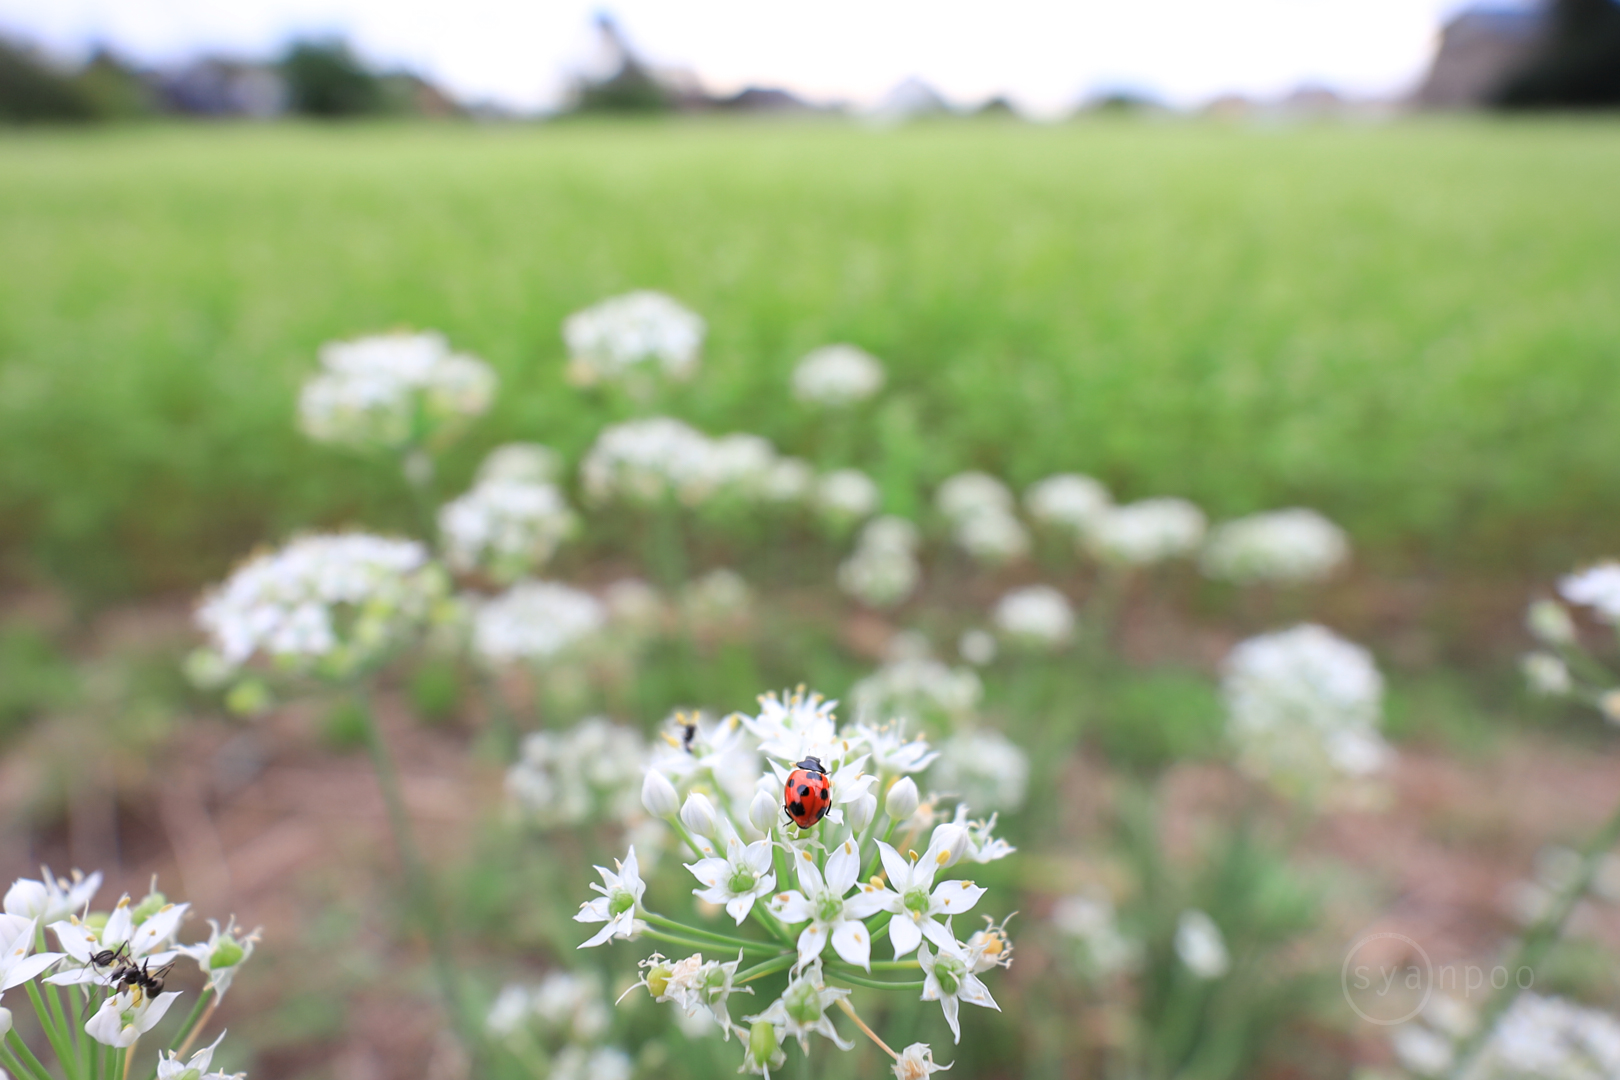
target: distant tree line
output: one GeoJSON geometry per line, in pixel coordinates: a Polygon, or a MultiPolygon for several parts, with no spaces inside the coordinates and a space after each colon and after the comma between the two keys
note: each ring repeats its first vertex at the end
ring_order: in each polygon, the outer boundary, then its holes
{"type": "Polygon", "coordinates": [[[1576,108],[1620,106],[1620,4],[1613,0],[1553,0],[1548,10],[1542,37],[1525,65],[1508,75],[1493,95],[1493,104],[1507,108],[1576,108]]]}

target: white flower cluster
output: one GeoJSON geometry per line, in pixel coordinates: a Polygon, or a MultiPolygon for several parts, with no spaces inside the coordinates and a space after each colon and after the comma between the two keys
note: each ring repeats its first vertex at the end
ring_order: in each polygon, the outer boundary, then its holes
{"type": "Polygon", "coordinates": [[[563,324],[563,337],[569,352],[569,377],[576,385],[587,386],[622,379],[654,365],[666,376],[677,379],[689,379],[696,371],[706,330],[704,319],[664,294],[644,289],[604,300],[569,316],[563,324]]]}
{"type": "Polygon", "coordinates": [[[1244,769],[1292,795],[1316,792],[1339,780],[1362,780],[1386,768],[1394,754],[1379,732],[1384,683],[1368,651],[1317,625],[1304,625],[1250,639],[1236,646],[1225,660],[1222,689],[1228,715],[1226,731],[1244,769]]]}
{"type": "Polygon", "coordinates": [[[484,568],[496,581],[511,582],[547,563],[560,543],[578,531],[579,521],[560,489],[550,482],[518,479],[481,479],[471,490],[440,508],[438,520],[447,563],[460,573],[484,568]]]}
{"type": "Polygon", "coordinates": [[[249,559],[199,605],[196,618],[226,668],[234,670],[257,655],[279,664],[316,670],[339,677],[388,651],[408,631],[426,620],[446,594],[447,583],[441,570],[429,561],[426,549],[419,543],[355,533],[307,536],[294,540],[278,551],[249,559]]]}
{"type": "Polygon", "coordinates": [[[1120,929],[1114,905],[1107,892],[1098,887],[1060,899],[1054,906],[1050,919],[1058,930],[1075,939],[1081,947],[1081,967],[1089,978],[1101,980],[1136,969],[1141,963],[1142,951],[1138,943],[1128,938],[1120,929]]]}
{"type": "Polygon", "coordinates": [[[850,693],[854,716],[860,724],[877,725],[896,720],[916,722],[927,728],[953,728],[971,718],[983,695],[983,684],[977,673],[970,668],[950,666],[925,655],[897,657],[855,684],[850,693]]]}
{"type": "MultiPolygon", "coordinates": [[[[742,1071],[766,1075],[782,1066],[790,1035],[806,1052],[812,1033],[850,1049],[831,1020],[834,1007],[853,1015],[843,982],[876,983],[871,955],[874,926],[885,928],[896,961],[882,964],[883,973],[910,971],[917,979],[893,985],[940,1004],[954,1036],[960,1039],[959,1004],[997,1007],[979,976],[1012,961],[1006,931],[994,924],[959,941],[952,920],[973,910],[988,890],[945,873],[959,864],[1000,859],[1015,849],[993,836],[993,821],[968,821],[965,803],[946,821],[921,804],[913,774],[933,757],[926,742],[864,725],[840,728],[830,702],[802,693],[762,696],[758,715],[738,715],[710,728],[695,725],[646,773],[641,794],[647,812],[670,823],[697,857],[686,868],[698,882],[693,894],[727,913],[727,929],[751,919],[767,936],[735,939],[736,958],[707,959],[700,953],[673,960],[656,953],[643,962],[640,986],[689,1015],[706,1011],[726,1038],[738,1033],[744,1055],[742,1071]],[[734,1020],[732,995],[755,990],[749,982],[785,971],[788,985],[753,1014],[734,1020]]],[[[584,946],[640,937],[678,945],[697,937],[718,940],[714,931],[686,927],[645,907],[646,885],[633,847],[614,869],[599,867],[598,897],[582,905],[577,921],[601,925],[584,946]]],[[[895,1055],[897,1070],[933,1064],[926,1045],[895,1055]]]]}
{"type": "Polygon", "coordinates": [[[1031,549],[1028,532],[1013,512],[1014,501],[1011,491],[998,479],[983,472],[965,472],[950,477],[939,486],[935,497],[936,507],[950,524],[955,543],[976,560],[992,565],[1000,565],[1023,557],[1031,549]]]}
{"type": "Polygon", "coordinates": [[[491,450],[479,467],[476,477],[476,483],[503,481],[531,483],[555,483],[561,478],[563,469],[562,457],[554,450],[542,444],[526,442],[515,442],[501,445],[491,450]]]}
{"type": "Polygon", "coordinates": [[[1296,508],[1256,514],[1221,524],[1210,533],[1201,555],[1201,568],[1208,577],[1243,584],[1259,582],[1302,583],[1326,578],[1349,557],[1349,542],[1343,530],[1319,513],[1308,509],[1296,508]]]}
{"type": "Polygon", "coordinates": [[[1034,483],[1024,493],[1024,503],[1029,516],[1037,522],[1068,531],[1077,539],[1084,539],[1095,524],[1107,514],[1113,505],[1111,494],[1101,482],[1082,474],[1065,473],[1055,475],[1034,483]]]}
{"type": "Polygon", "coordinates": [[[452,353],[443,335],[431,333],[374,336],[323,345],[320,351],[321,371],[304,384],[298,406],[303,432],[317,441],[367,448],[397,449],[432,439],[436,435],[488,410],[497,380],[491,367],[474,357],[452,353]]]}
{"type": "Polygon", "coordinates": [[[1090,526],[1087,542],[1092,553],[1103,561],[1124,566],[1148,565],[1194,553],[1202,542],[1207,525],[1206,517],[1196,505],[1181,498],[1154,498],[1112,508],[1090,526]]]}
{"type": "Polygon", "coordinates": [[[1570,603],[1591,608],[1602,621],[1620,626],[1620,562],[1606,561],[1562,578],[1558,586],[1560,594],[1570,603]]]}
{"type": "Polygon", "coordinates": [[[885,608],[900,604],[915,591],[921,575],[916,553],[920,538],[916,527],[904,518],[884,516],[869,521],[860,532],[855,551],[838,568],[838,582],[843,591],[871,607],[885,608]]]}
{"type": "Polygon", "coordinates": [[[521,581],[493,599],[473,603],[472,651],[481,661],[495,666],[517,662],[551,663],[590,640],[607,622],[607,608],[593,596],[572,587],[548,581],[521,581]]]}
{"type": "Polygon", "coordinates": [[[506,793],[525,814],[544,826],[572,825],[595,820],[611,820],[628,823],[640,816],[639,788],[648,757],[647,749],[638,731],[592,716],[563,731],[539,731],[528,734],[522,742],[518,761],[507,770],[506,793]]]}
{"type": "Polygon", "coordinates": [[[938,757],[929,773],[930,782],[936,790],[957,797],[980,811],[1015,811],[1022,807],[1026,796],[1030,765],[1027,754],[1000,733],[988,728],[957,733],[944,740],[938,757]]]}
{"type": "Polygon", "coordinates": [[[865,473],[855,468],[844,468],[827,473],[818,479],[812,493],[815,508],[823,518],[840,527],[851,525],[867,518],[878,511],[881,503],[881,494],[877,484],[865,473]]]}
{"type": "Polygon", "coordinates": [[[992,613],[992,620],[999,632],[1011,641],[1025,647],[1047,650],[1061,649],[1073,639],[1076,620],[1072,606],[1066,597],[1056,589],[1045,585],[1035,585],[1014,590],[1001,597],[992,613]]]}
{"type": "MultiPolygon", "coordinates": [[[[1522,657],[1521,669],[1532,692],[1543,696],[1572,699],[1595,705],[1608,722],[1620,724],[1620,690],[1615,687],[1616,679],[1599,659],[1585,649],[1575,622],[1569,611],[1556,600],[1542,599],[1531,603],[1526,616],[1527,628],[1544,648],[1522,657]]],[[[1620,564],[1607,563],[1564,578],[1558,588],[1569,602],[1592,605],[1604,622],[1615,622],[1604,606],[1611,604],[1620,615],[1620,564]]]]}
{"type": "Polygon", "coordinates": [[[543,1075],[564,1080],[629,1080],[633,1071],[632,1059],[621,1048],[601,1044],[611,1026],[612,1014],[598,981],[593,976],[555,971],[533,986],[515,983],[502,987],[485,1020],[486,1031],[528,1064],[538,1064],[543,1075]]]}
{"type": "Polygon", "coordinates": [[[669,498],[694,508],[720,497],[749,501],[769,499],[777,502],[789,479],[796,483],[797,466],[788,466],[794,477],[783,477],[783,461],[768,441],[756,435],[735,434],[713,439],[682,422],[668,417],[653,417],[612,425],[601,432],[581,463],[581,480],[587,500],[598,505],[616,501],[652,505],[669,498]]]}
{"type": "Polygon", "coordinates": [[[885,381],[885,374],[882,364],[868,353],[852,345],[836,344],[816,349],[802,359],[793,372],[792,385],[795,397],[802,402],[829,407],[845,407],[870,398],[881,389],[885,381]]]}
{"type": "MultiPolygon", "coordinates": [[[[1620,1022],[1608,1014],[1558,998],[1526,992],[1517,996],[1460,1074],[1466,1080],[1590,1080],[1620,1076],[1620,1022]]],[[[1424,1008],[1423,1023],[1407,1023],[1392,1034],[1392,1045],[1403,1066],[1416,1075],[1434,1077],[1455,1075],[1458,1048],[1478,1023],[1470,1008],[1445,998],[1446,1009],[1424,1008]]]]}
{"type": "Polygon", "coordinates": [[[1179,915],[1174,945],[1177,956],[1196,979],[1207,981],[1222,978],[1231,968],[1231,957],[1219,927],[1207,913],[1196,909],[1188,909],[1179,915]]]}
{"type": "MultiPolygon", "coordinates": [[[[85,877],[76,870],[70,879],[58,879],[44,868],[41,879],[17,879],[6,892],[0,917],[0,987],[7,990],[38,980],[56,986],[74,987],[85,996],[82,1028],[68,1022],[60,1009],[46,1010],[30,987],[30,999],[53,1048],[73,1055],[88,1054],[80,1034],[107,1047],[133,1052],[136,1041],[160,1022],[182,992],[162,989],[166,969],[183,957],[194,961],[206,981],[202,994],[215,1001],[222,998],[259,940],[259,930],[244,934],[230,921],[223,930],[211,919],[209,939],[187,946],[176,941],[191,905],[172,903],[155,889],[136,903],[126,894],[110,911],[92,912],[90,906],[103,878],[99,872],[85,877]],[[35,952],[47,928],[56,937],[60,952],[35,952]]],[[[182,1049],[160,1053],[154,1066],[159,1080],[241,1080],[242,1074],[229,1075],[210,1069],[221,1037],[188,1058],[183,1056],[196,1039],[198,1010],[174,1040],[182,1049]]],[[[10,1011],[0,1007],[0,1018],[8,1031],[12,1020],[10,1011]]],[[[71,1076],[73,1062],[61,1062],[71,1076]]]]}
{"type": "Polygon", "coordinates": [[[699,638],[720,636],[744,627],[750,616],[753,597],[747,582],[733,569],[720,567],[688,582],[682,591],[679,604],[685,627],[699,638]]]}

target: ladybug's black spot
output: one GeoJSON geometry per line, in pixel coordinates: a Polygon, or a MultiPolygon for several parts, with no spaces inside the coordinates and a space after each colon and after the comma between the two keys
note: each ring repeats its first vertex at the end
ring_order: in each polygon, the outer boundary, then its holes
{"type": "Polygon", "coordinates": [[[817,814],[817,821],[821,820],[828,812],[828,806],[824,804],[819,807],[817,814]]]}
{"type": "Polygon", "coordinates": [[[801,797],[809,795],[810,791],[810,786],[802,784],[798,786],[798,793],[801,797]]]}
{"type": "Polygon", "coordinates": [[[787,805],[787,810],[793,817],[798,818],[803,816],[805,812],[804,803],[796,801],[787,805]]]}

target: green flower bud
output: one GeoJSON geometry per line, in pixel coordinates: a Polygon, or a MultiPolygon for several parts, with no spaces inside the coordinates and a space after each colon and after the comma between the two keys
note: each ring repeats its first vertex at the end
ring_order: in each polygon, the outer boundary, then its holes
{"type": "Polygon", "coordinates": [[[965,966],[959,961],[952,957],[941,955],[937,960],[934,971],[934,976],[944,994],[949,995],[955,995],[959,989],[962,975],[965,974],[965,966]]]}
{"type": "Polygon", "coordinates": [[[11,1031],[13,1026],[13,1019],[11,1011],[5,1007],[0,1007],[0,1038],[11,1031]]]}
{"type": "Polygon", "coordinates": [[[816,989],[809,981],[800,980],[789,986],[782,996],[782,1002],[789,1016],[797,1023],[803,1025],[811,1025],[823,1018],[825,1012],[816,989]]]}
{"type": "Polygon", "coordinates": [[[243,947],[233,939],[229,937],[221,937],[209,957],[208,964],[210,970],[215,971],[232,967],[241,962],[245,954],[243,947]]]}
{"type": "Polygon", "coordinates": [[[154,890],[145,896],[130,913],[134,922],[138,925],[156,914],[168,904],[166,897],[160,892],[154,890]]]}
{"type": "Polygon", "coordinates": [[[175,1080],[201,1080],[202,1072],[198,1069],[194,1067],[186,1069],[175,1080]]]}
{"type": "Polygon", "coordinates": [[[779,1042],[774,1025],[765,1021],[755,1021],[751,1027],[749,1035],[749,1052],[757,1063],[769,1063],[779,1051],[779,1042]]]}
{"type": "Polygon", "coordinates": [[[746,893],[754,888],[757,879],[753,872],[745,869],[739,869],[733,873],[728,884],[731,892],[735,894],[741,894],[746,893]]]}
{"type": "Polygon", "coordinates": [[[104,930],[109,919],[109,912],[91,912],[83,921],[87,927],[98,934],[104,930]]]}
{"type": "Polygon", "coordinates": [[[610,915],[615,916],[621,915],[635,906],[635,898],[629,891],[619,890],[613,893],[610,902],[610,915]]]}
{"type": "Polygon", "coordinates": [[[646,983],[649,991],[655,999],[660,999],[665,996],[672,973],[671,969],[664,965],[658,965],[648,969],[646,983]]]}

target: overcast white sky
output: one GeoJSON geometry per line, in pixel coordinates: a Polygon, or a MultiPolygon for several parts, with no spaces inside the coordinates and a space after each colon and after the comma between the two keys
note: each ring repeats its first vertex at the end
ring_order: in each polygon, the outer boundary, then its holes
{"type": "Polygon", "coordinates": [[[94,41],[106,41],[145,61],[164,61],[206,49],[265,56],[292,34],[342,32],[372,62],[409,65],[466,97],[526,108],[554,104],[570,72],[588,63],[592,50],[591,14],[604,6],[615,14],[635,45],[654,62],[693,69],[711,89],[725,91],[752,84],[784,86],[812,98],[872,102],[906,76],[922,77],[954,101],[969,103],[1002,92],[1036,112],[1057,112],[1100,87],[1149,90],[1174,103],[1192,104],[1228,90],[1269,96],[1312,81],[1357,94],[1391,94],[1408,88],[1427,64],[1441,20],[1463,0],[817,0],[811,3],[776,0],[458,0],[454,4],[421,0],[0,0],[0,26],[70,55],[94,41]]]}

